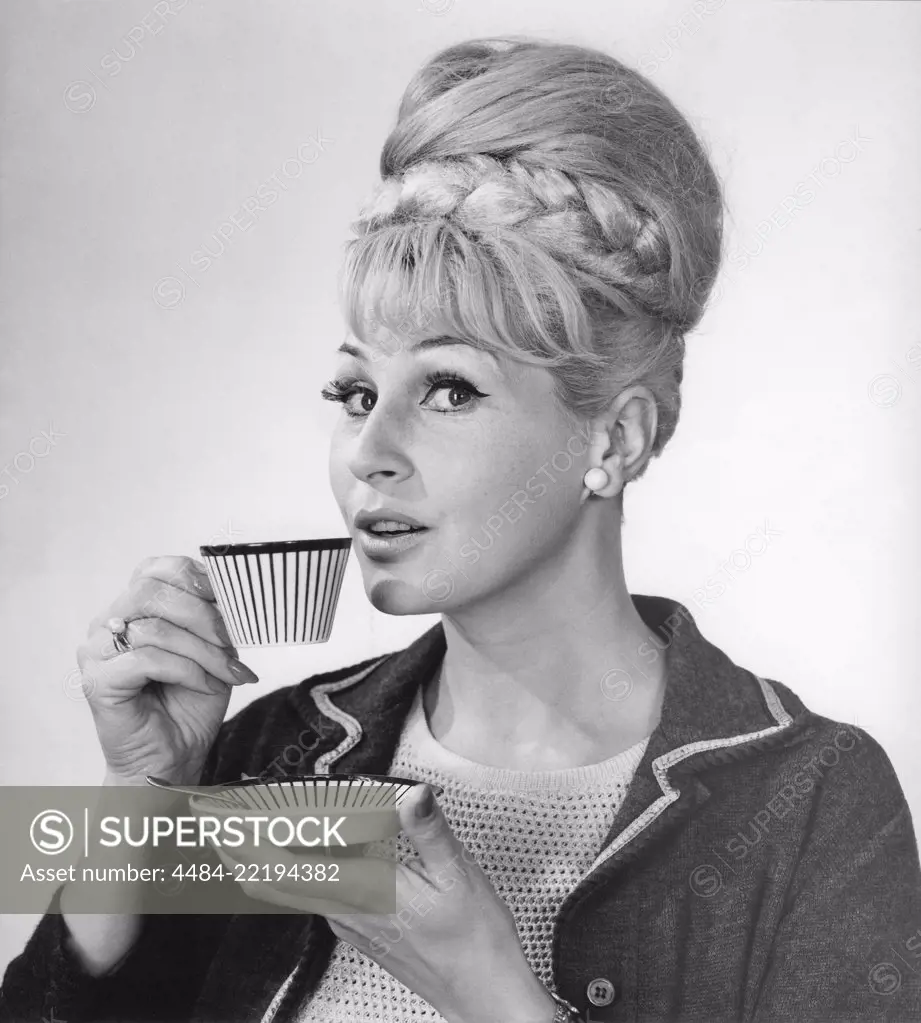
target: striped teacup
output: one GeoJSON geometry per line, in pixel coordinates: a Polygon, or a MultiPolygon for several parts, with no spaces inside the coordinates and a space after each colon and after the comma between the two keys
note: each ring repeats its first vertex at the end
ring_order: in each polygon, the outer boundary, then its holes
{"type": "Polygon", "coordinates": [[[326,539],[204,546],[199,548],[224,621],[236,647],[271,646],[327,642],[329,638],[351,545],[351,538],[326,539]]]}

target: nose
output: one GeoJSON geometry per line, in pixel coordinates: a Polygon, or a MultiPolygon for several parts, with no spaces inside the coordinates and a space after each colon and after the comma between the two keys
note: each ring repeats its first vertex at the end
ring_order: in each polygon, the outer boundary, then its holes
{"type": "Polygon", "coordinates": [[[387,480],[397,481],[410,477],[413,473],[413,464],[408,451],[410,426],[406,412],[398,407],[384,407],[379,400],[372,411],[368,414],[352,442],[346,460],[349,469],[356,478],[364,482],[387,480]]]}

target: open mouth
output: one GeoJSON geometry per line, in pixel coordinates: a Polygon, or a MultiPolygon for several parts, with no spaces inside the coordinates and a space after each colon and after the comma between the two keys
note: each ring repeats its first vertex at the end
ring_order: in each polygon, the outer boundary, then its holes
{"type": "Polygon", "coordinates": [[[362,530],[370,535],[384,538],[400,536],[426,531],[427,527],[412,527],[407,526],[396,528],[388,528],[368,527],[362,530]]]}
{"type": "Polygon", "coordinates": [[[424,525],[407,511],[394,507],[380,507],[373,509],[360,509],[355,516],[354,524],[357,530],[357,537],[365,553],[372,557],[376,555],[389,555],[403,552],[421,545],[421,534],[429,531],[430,527],[424,525]]]}

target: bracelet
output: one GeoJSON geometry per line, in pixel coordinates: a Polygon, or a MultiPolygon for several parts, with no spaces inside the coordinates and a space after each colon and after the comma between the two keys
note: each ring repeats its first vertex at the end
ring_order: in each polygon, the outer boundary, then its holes
{"type": "Polygon", "coordinates": [[[571,1003],[554,992],[548,990],[548,994],[552,997],[557,1004],[557,1010],[552,1023],[585,1023],[584,1017],[580,1013],[578,1009],[571,1003]]]}

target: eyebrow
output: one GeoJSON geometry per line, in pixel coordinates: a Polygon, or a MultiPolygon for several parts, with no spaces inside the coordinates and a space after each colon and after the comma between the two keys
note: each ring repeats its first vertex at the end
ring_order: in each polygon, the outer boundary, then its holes
{"type": "MultiPolygon", "coordinates": [[[[444,336],[438,336],[423,339],[408,348],[411,352],[417,352],[440,347],[453,346],[462,346],[469,349],[482,352],[495,361],[495,357],[489,352],[471,345],[467,342],[454,337],[444,336]]],[[[350,355],[362,361],[367,361],[365,355],[355,346],[344,341],[336,351],[350,355]]]]}

